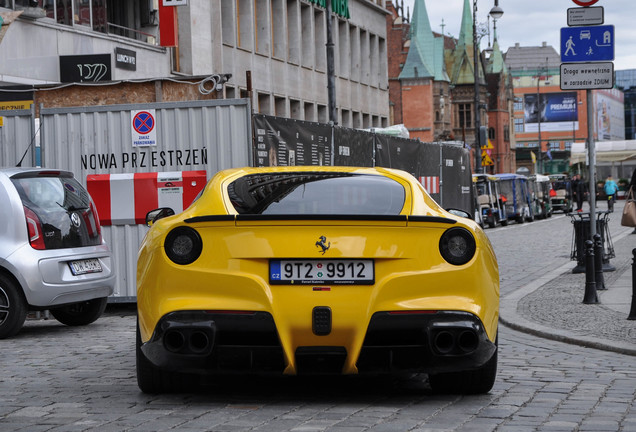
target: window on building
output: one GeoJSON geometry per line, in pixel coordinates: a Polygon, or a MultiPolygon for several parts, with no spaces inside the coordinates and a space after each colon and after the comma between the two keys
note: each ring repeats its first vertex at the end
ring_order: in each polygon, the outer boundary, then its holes
{"type": "Polygon", "coordinates": [[[351,127],[351,111],[349,110],[345,109],[341,110],[341,119],[340,124],[344,127],[351,127]]]}
{"type": "Polygon", "coordinates": [[[312,7],[301,3],[301,26],[302,30],[300,35],[301,39],[302,53],[301,51],[302,59],[301,57],[302,66],[310,68],[313,66],[314,52],[314,38],[312,30],[312,17],[313,19],[312,7]]]}
{"type": "Polygon", "coordinates": [[[567,141],[565,142],[564,143],[564,151],[571,151],[572,143],[573,142],[567,141]]]}
{"type": "Polygon", "coordinates": [[[561,149],[561,143],[558,141],[551,141],[549,142],[548,143],[548,148],[551,152],[556,151],[560,151],[561,149]]]}
{"type": "Polygon", "coordinates": [[[87,26],[91,26],[91,6],[88,0],[73,0],[73,8],[74,24],[87,26]]]}
{"type": "Polygon", "coordinates": [[[296,65],[300,64],[300,38],[299,3],[295,0],[287,0],[287,19],[288,29],[287,34],[288,62],[296,65]]]}
{"type": "Polygon", "coordinates": [[[317,108],[318,120],[318,122],[323,123],[327,123],[329,119],[328,118],[328,109],[326,105],[319,104],[317,108]]]}
{"type": "Polygon", "coordinates": [[[326,49],[324,48],[326,44],[326,13],[321,9],[316,8],[314,11],[314,28],[315,32],[314,43],[316,48],[315,51],[315,69],[321,71],[326,71],[326,49]]]}
{"type": "Polygon", "coordinates": [[[368,32],[364,30],[360,30],[360,49],[359,53],[360,57],[360,82],[363,84],[369,84],[370,55],[369,40],[369,36],[368,32]]]}
{"type": "Polygon", "coordinates": [[[337,66],[337,75],[345,79],[349,77],[350,71],[350,48],[348,26],[348,22],[345,20],[338,20],[338,41],[336,45],[339,51],[337,66]]]}
{"type": "Polygon", "coordinates": [[[316,121],[316,115],[315,104],[311,102],[305,102],[304,107],[304,120],[311,121],[316,121]]]}
{"type": "Polygon", "coordinates": [[[258,112],[261,114],[270,115],[272,114],[271,109],[270,103],[271,99],[270,95],[266,93],[258,93],[258,112]]]}
{"type": "Polygon", "coordinates": [[[386,42],[385,38],[379,38],[378,41],[379,65],[377,73],[378,78],[378,82],[381,89],[388,89],[388,78],[387,74],[381,72],[386,71],[388,67],[388,60],[386,42]]]}
{"type": "Polygon", "coordinates": [[[360,40],[358,30],[358,28],[354,26],[350,26],[349,29],[350,56],[350,79],[353,81],[360,81],[360,40]]]}
{"type": "Polygon", "coordinates": [[[299,120],[302,120],[301,115],[302,117],[301,108],[301,101],[297,100],[290,99],[290,114],[291,118],[299,120]]]}
{"type": "Polygon", "coordinates": [[[524,131],[524,119],[522,118],[515,118],[514,121],[515,132],[518,133],[523,133],[524,131]]]}
{"type": "Polygon", "coordinates": [[[490,127],[488,130],[488,137],[490,140],[494,140],[495,138],[495,129],[494,127],[490,127]]]}
{"type": "Polygon", "coordinates": [[[362,117],[362,126],[364,129],[368,129],[371,127],[372,127],[370,120],[370,115],[365,113],[362,117]]]}
{"type": "Polygon", "coordinates": [[[379,56],[378,36],[372,34],[370,35],[369,46],[370,51],[369,54],[369,61],[370,65],[369,69],[369,84],[374,87],[377,87],[379,84],[378,67],[379,61],[378,54],[379,56]]]}
{"type": "Polygon", "coordinates": [[[271,32],[270,22],[271,24],[270,10],[268,2],[260,1],[254,1],[254,20],[256,47],[256,52],[260,54],[268,55],[270,54],[271,32]]]}
{"type": "Polygon", "coordinates": [[[153,3],[146,0],[132,0],[128,1],[120,0],[8,0],[0,3],[5,7],[21,10],[29,9],[28,16],[39,18],[45,16],[62,25],[89,27],[95,31],[123,36],[150,43],[156,43],[158,20],[158,14],[153,3]]]}
{"type": "Polygon", "coordinates": [[[471,111],[472,105],[470,104],[458,104],[458,119],[460,128],[472,128],[472,109],[471,111]]]}
{"type": "Polygon", "coordinates": [[[286,99],[283,97],[276,97],[274,98],[275,110],[274,115],[280,117],[287,117],[287,110],[286,99]]]}
{"type": "Polygon", "coordinates": [[[252,4],[251,0],[237,0],[237,17],[236,21],[237,23],[238,47],[251,51],[253,47],[252,26],[252,4]]]}
{"type": "Polygon", "coordinates": [[[352,126],[350,126],[354,128],[358,128],[362,127],[362,123],[361,114],[360,112],[353,112],[352,117],[352,126]]]}
{"type": "Polygon", "coordinates": [[[235,15],[234,10],[235,2],[225,1],[220,3],[221,5],[222,39],[223,43],[233,46],[236,44],[235,27],[236,29],[234,17],[235,15]]]}
{"type": "Polygon", "coordinates": [[[284,0],[272,0],[272,14],[270,24],[272,31],[273,42],[272,47],[272,56],[281,59],[285,59],[285,39],[286,29],[284,17],[284,0]]]}
{"type": "Polygon", "coordinates": [[[514,100],[514,111],[523,111],[524,109],[524,99],[521,97],[515,97],[514,100]]]}
{"type": "Polygon", "coordinates": [[[504,135],[504,142],[509,142],[510,140],[510,130],[509,125],[504,125],[504,131],[503,129],[504,135]]]}

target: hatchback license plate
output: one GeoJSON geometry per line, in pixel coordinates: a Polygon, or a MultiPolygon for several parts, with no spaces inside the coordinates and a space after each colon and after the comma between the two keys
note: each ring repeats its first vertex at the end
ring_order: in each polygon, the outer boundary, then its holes
{"type": "Polygon", "coordinates": [[[76,276],[84,274],[101,272],[103,271],[100,263],[98,259],[83,259],[85,260],[70,261],[69,264],[72,274],[76,276]]]}
{"type": "Polygon", "coordinates": [[[270,260],[270,284],[317,284],[340,285],[370,285],[374,284],[374,262],[370,259],[301,260],[270,260]]]}

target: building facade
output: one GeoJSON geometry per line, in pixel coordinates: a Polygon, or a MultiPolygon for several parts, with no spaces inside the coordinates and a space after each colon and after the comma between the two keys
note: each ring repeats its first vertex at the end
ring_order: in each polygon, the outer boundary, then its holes
{"type": "Polygon", "coordinates": [[[636,69],[630,69],[626,70],[616,70],[616,87],[624,92],[624,100],[625,140],[632,140],[636,139],[636,69]]]}
{"type": "Polygon", "coordinates": [[[624,129],[623,96],[621,90],[593,90],[593,118],[588,120],[586,90],[560,90],[560,56],[555,49],[544,42],[540,47],[522,47],[517,44],[506,52],[505,61],[512,75],[514,90],[514,123],[517,140],[517,168],[525,167],[532,173],[540,173],[551,174],[571,171],[570,162],[570,154],[573,142],[585,142],[588,137],[588,122],[592,122],[593,137],[597,141],[623,140],[625,136],[624,129]]]}
{"type": "MultiPolygon", "coordinates": [[[[328,122],[326,2],[318,0],[190,0],[179,6],[164,6],[165,1],[133,0],[124,2],[117,0],[3,0],[0,4],[0,16],[3,22],[0,32],[0,85],[4,87],[26,86],[26,91],[62,83],[99,83],[104,85],[83,88],[84,100],[74,100],[78,105],[98,103],[104,99],[110,85],[147,80],[175,79],[199,84],[198,97],[251,98],[254,112],[304,120],[328,122]]],[[[334,51],[337,122],[343,126],[363,128],[388,126],[389,118],[386,27],[387,11],[384,0],[343,0],[336,3],[331,19],[334,51]]]]}
{"type": "MultiPolygon", "coordinates": [[[[514,166],[514,132],[511,127],[512,121],[512,81],[503,61],[503,57],[495,38],[495,47],[488,59],[480,49],[475,74],[474,49],[472,30],[473,20],[469,0],[465,0],[458,39],[432,32],[424,0],[415,0],[412,17],[404,17],[402,7],[398,5],[391,7],[392,15],[387,22],[389,41],[389,69],[390,95],[393,120],[406,126],[411,136],[426,141],[458,140],[479,153],[477,157],[482,161],[476,170],[492,172],[509,172],[514,166]],[[480,112],[480,125],[489,128],[489,144],[483,149],[475,149],[476,134],[475,121],[475,75],[478,80],[478,108],[480,112]],[[483,151],[487,157],[481,159],[483,151]]],[[[473,172],[477,162],[473,153],[473,172]]]]}

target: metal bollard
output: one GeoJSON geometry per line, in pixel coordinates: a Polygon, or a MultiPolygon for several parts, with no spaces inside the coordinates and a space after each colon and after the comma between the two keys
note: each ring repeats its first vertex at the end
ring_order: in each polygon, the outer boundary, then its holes
{"type": "Polygon", "coordinates": [[[627,319],[630,320],[636,320],[636,249],[633,249],[632,252],[633,256],[632,269],[632,301],[629,315],[627,319]]]}
{"type": "Polygon", "coordinates": [[[592,240],[588,240],[585,242],[586,250],[586,278],[585,291],[583,303],[586,304],[594,304],[598,303],[598,298],[596,290],[595,273],[594,264],[595,266],[594,253],[594,243],[592,240]]]}
{"type": "Polygon", "coordinates": [[[607,290],[604,282],[603,267],[603,246],[602,239],[600,234],[596,233],[593,238],[594,240],[594,248],[595,260],[594,258],[595,276],[596,290],[607,290]]]}

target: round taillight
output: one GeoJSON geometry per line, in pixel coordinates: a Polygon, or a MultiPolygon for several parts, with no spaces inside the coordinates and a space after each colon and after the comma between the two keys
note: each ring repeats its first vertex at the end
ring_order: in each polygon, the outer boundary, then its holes
{"type": "Polygon", "coordinates": [[[455,265],[463,265],[470,261],[474,256],[476,249],[476,244],[473,235],[467,230],[463,228],[455,227],[447,230],[442,236],[439,243],[439,249],[442,256],[448,263],[455,265]]]}
{"type": "Polygon", "coordinates": [[[185,265],[192,263],[199,257],[202,251],[202,241],[200,236],[197,231],[189,227],[181,226],[172,230],[167,236],[164,245],[166,253],[170,260],[176,263],[176,264],[185,265]]]}

